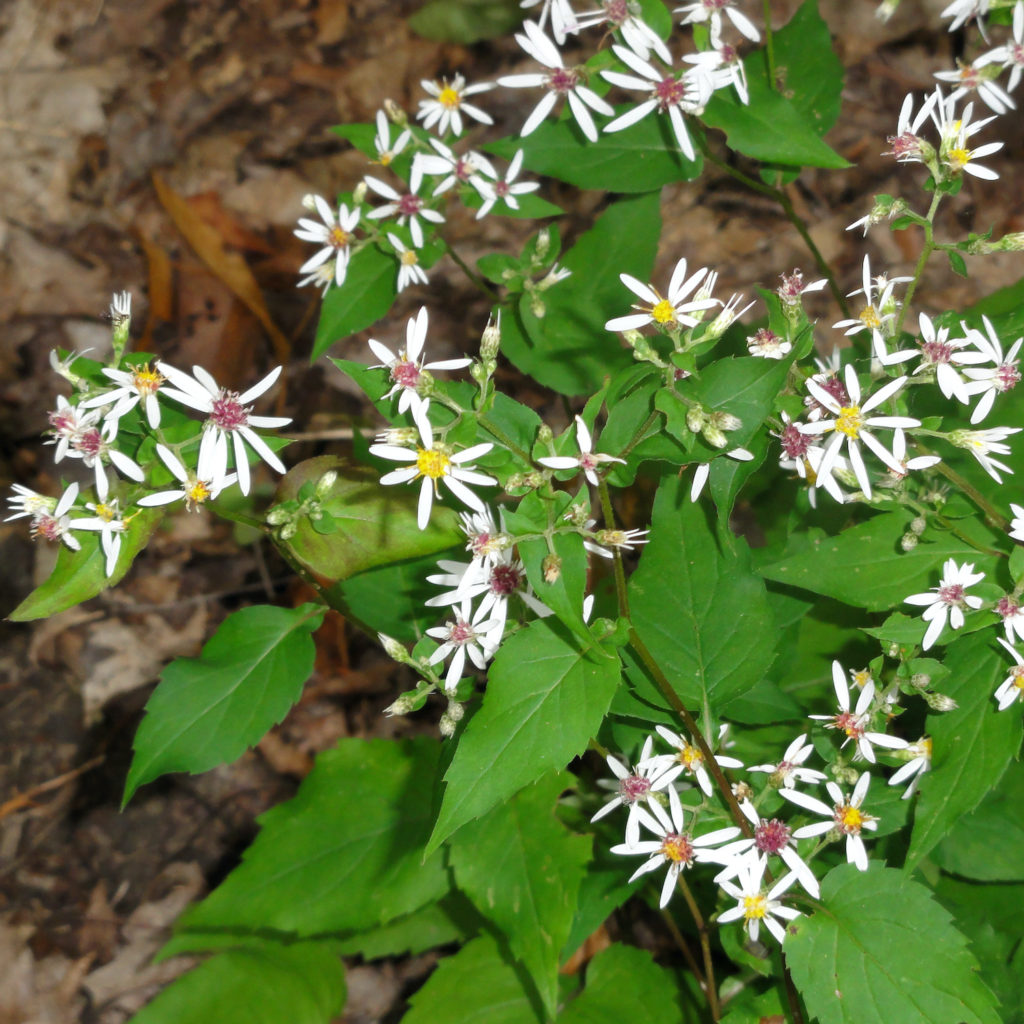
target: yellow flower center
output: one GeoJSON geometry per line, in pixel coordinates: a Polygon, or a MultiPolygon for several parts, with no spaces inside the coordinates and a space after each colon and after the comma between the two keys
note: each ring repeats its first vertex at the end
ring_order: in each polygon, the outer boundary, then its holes
{"type": "Polygon", "coordinates": [[[966,148],[960,147],[949,150],[948,155],[948,162],[951,167],[955,169],[961,169],[966,166],[970,160],[971,154],[966,148]]]}
{"type": "Polygon", "coordinates": [[[438,448],[426,449],[420,448],[416,463],[420,476],[428,477],[436,480],[445,475],[450,466],[450,458],[446,452],[438,448]]]}
{"type": "Polygon", "coordinates": [[[843,433],[851,439],[856,439],[863,424],[859,406],[841,407],[833,429],[843,433]]]}
{"type": "Polygon", "coordinates": [[[680,750],[677,756],[678,761],[684,765],[691,771],[695,770],[702,764],[703,758],[699,750],[694,746],[686,743],[680,750]]]}
{"type": "Polygon", "coordinates": [[[763,919],[766,915],[768,908],[768,903],[765,895],[760,894],[745,896],[743,900],[744,917],[748,920],[757,919],[763,919]]]}
{"type": "Polygon", "coordinates": [[[689,865],[694,853],[692,845],[686,836],[670,833],[665,838],[660,849],[664,857],[674,863],[689,865]]]}
{"type": "Polygon", "coordinates": [[[200,480],[196,480],[186,487],[185,492],[186,498],[189,503],[202,504],[210,497],[210,491],[207,484],[200,480]]]}
{"type": "Polygon", "coordinates": [[[439,92],[438,101],[441,105],[450,110],[457,109],[460,104],[460,97],[457,91],[448,85],[439,92]]]}
{"type": "Polygon", "coordinates": [[[838,822],[845,832],[852,833],[859,832],[866,819],[859,808],[849,805],[845,805],[839,809],[837,816],[838,822]]]}
{"type": "Polygon", "coordinates": [[[343,248],[349,244],[350,237],[348,233],[344,231],[341,227],[337,225],[331,229],[328,239],[329,244],[334,248],[339,249],[343,248]]]}
{"type": "Polygon", "coordinates": [[[856,686],[862,689],[871,679],[871,674],[869,670],[865,669],[852,672],[852,680],[856,686]]]}
{"type": "Polygon", "coordinates": [[[156,393],[160,386],[164,381],[164,377],[157,371],[150,368],[149,364],[145,364],[134,370],[132,379],[134,385],[140,396],[147,396],[156,393]]]}
{"type": "Polygon", "coordinates": [[[404,266],[410,266],[419,264],[416,252],[410,248],[402,252],[399,257],[400,263],[404,266]]]}
{"type": "Polygon", "coordinates": [[[382,166],[387,167],[392,161],[394,155],[390,152],[384,152],[379,155],[379,159],[377,162],[382,166]]]}
{"type": "Polygon", "coordinates": [[[117,517],[117,508],[106,504],[98,504],[95,508],[97,517],[106,522],[110,522],[117,517]]]}
{"type": "Polygon", "coordinates": [[[654,320],[660,324],[672,323],[676,322],[676,317],[674,307],[667,299],[663,299],[654,306],[651,310],[651,314],[654,320]]]}
{"type": "Polygon", "coordinates": [[[1014,681],[1013,685],[1024,692],[1024,666],[1018,666],[1013,667],[1011,671],[1011,675],[1014,681]]]}
{"type": "Polygon", "coordinates": [[[875,329],[881,327],[881,321],[878,313],[873,306],[870,304],[863,308],[858,317],[868,328],[875,329]]]}

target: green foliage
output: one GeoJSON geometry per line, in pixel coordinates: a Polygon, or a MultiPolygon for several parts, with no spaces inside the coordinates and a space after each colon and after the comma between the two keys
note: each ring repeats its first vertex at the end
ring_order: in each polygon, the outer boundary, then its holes
{"type": "Polygon", "coordinates": [[[55,567],[50,576],[14,609],[9,616],[12,621],[23,622],[49,617],[96,596],[122,579],[141,550],[145,547],[165,514],[162,508],[139,508],[122,534],[122,546],[114,571],[108,578],[105,573],[105,556],[101,547],[99,533],[79,531],[76,536],[80,543],[80,550],[73,551],[61,544],[55,567]]]}
{"type": "Polygon", "coordinates": [[[718,709],[753,688],[774,660],[777,630],[762,581],[750,570],[744,543],[735,539],[733,552],[722,550],[701,506],[689,503],[686,484],[673,475],[660,483],[652,515],[652,537],[629,584],[630,607],[637,632],[685,704],[701,709],[712,705],[718,709]]]}
{"type": "Polygon", "coordinates": [[[552,814],[556,799],[573,780],[560,772],[551,772],[475,821],[463,825],[450,840],[450,860],[458,888],[473,901],[478,910],[500,930],[514,957],[527,968],[549,1016],[554,1016],[558,992],[557,980],[560,954],[573,922],[577,894],[590,853],[591,838],[572,835],[552,814]]]}
{"type": "Polygon", "coordinates": [[[656,191],[619,199],[608,206],[593,227],[583,235],[561,262],[573,275],[542,293],[545,315],[538,318],[530,307],[530,296],[523,294],[513,314],[502,317],[502,352],[522,371],[553,390],[569,395],[582,394],[599,386],[606,374],[630,365],[631,357],[615,335],[603,329],[606,321],[628,310],[631,293],[617,279],[622,271],[646,280],[653,266],[660,226],[660,202],[656,191]]]}
{"type": "Polygon", "coordinates": [[[581,651],[570,633],[558,624],[544,619],[533,621],[503,643],[490,668],[488,685],[482,706],[474,715],[460,738],[453,760],[445,775],[446,787],[439,815],[427,849],[432,852],[455,831],[553,769],[560,769],[583,751],[603,719],[619,681],[619,659],[595,643],[581,651]]]}
{"type": "Polygon", "coordinates": [[[168,666],[146,706],[146,715],[136,734],[133,759],[126,784],[124,803],[128,802],[139,786],[171,771],[201,772],[235,759],[260,740],[271,727],[279,722],[299,697],[313,666],[315,651],[311,635],[321,624],[324,610],[317,604],[306,604],[294,609],[265,606],[246,607],[228,617],[204,647],[199,659],[179,658],[168,666]]]}
{"type": "Polygon", "coordinates": [[[468,44],[506,34],[520,24],[523,15],[516,0],[429,0],[407,19],[410,28],[417,34],[427,39],[455,43],[468,44]]]}
{"type": "Polygon", "coordinates": [[[424,859],[423,848],[434,820],[432,798],[441,747],[433,740],[424,738],[401,741],[344,739],[332,750],[321,754],[293,800],[272,809],[260,819],[261,831],[240,865],[208,898],[186,913],[164,954],[203,949],[205,934],[231,932],[266,934],[268,930],[289,938],[304,938],[326,934],[364,931],[410,913],[442,897],[448,890],[448,880],[440,853],[424,859]]]}
{"type": "Polygon", "coordinates": [[[358,331],[371,326],[388,313],[397,297],[397,260],[374,245],[368,245],[353,254],[349,262],[343,287],[332,287],[325,296],[311,356],[315,360],[336,342],[343,341],[358,331]]]}
{"type": "Polygon", "coordinates": [[[993,995],[977,975],[977,962],[945,910],[932,897],[929,890],[897,870],[874,865],[862,873],[850,864],[834,868],[822,882],[822,904],[814,913],[791,923],[785,945],[787,964],[811,1015],[824,1024],[930,1024],[941,1020],[966,1024],[1000,1024],[993,995]]]}
{"type": "Polygon", "coordinates": [[[280,1024],[283,1020],[296,1024],[330,1024],[341,1011],[345,998],[343,966],[329,943],[311,942],[284,945],[265,939],[242,949],[228,950],[212,957],[176,980],[133,1018],[131,1024],[182,1024],[186,1022],[217,1022],[221,1024],[280,1024]]]}

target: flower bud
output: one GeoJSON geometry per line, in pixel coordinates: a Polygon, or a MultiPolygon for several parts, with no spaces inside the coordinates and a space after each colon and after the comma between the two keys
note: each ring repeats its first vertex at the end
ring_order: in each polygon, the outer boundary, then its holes
{"type": "Polygon", "coordinates": [[[378,633],[378,639],[388,656],[400,663],[406,664],[410,663],[410,658],[405,645],[383,633],[378,633]]]}
{"type": "Polygon", "coordinates": [[[720,449],[724,449],[729,444],[728,440],[723,432],[708,421],[705,425],[701,432],[706,442],[713,447],[720,449]]]}
{"type": "Polygon", "coordinates": [[[317,212],[317,207],[316,202],[317,196],[312,193],[308,193],[303,196],[301,203],[302,207],[310,212],[317,212]]]}
{"type": "Polygon", "coordinates": [[[492,360],[497,356],[500,346],[501,337],[500,322],[501,315],[500,310],[496,317],[489,321],[481,336],[480,352],[483,360],[492,360]]]}
{"type": "Polygon", "coordinates": [[[450,700],[445,714],[450,718],[452,722],[456,723],[462,720],[464,716],[464,709],[463,705],[454,700],[450,700]]]}
{"type": "Polygon", "coordinates": [[[709,419],[712,426],[722,431],[734,431],[742,427],[742,420],[734,415],[723,411],[715,411],[710,414],[709,419]]]}
{"type": "Polygon", "coordinates": [[[912,686],[922,690],[927,689],[931,684],[931,677],[926,673],[915,673],[910,680],[912,686]]]}
{"type": "Polygon", "coordinates": [[[398,127],[405,127],[408,122],[408,117],[405,111],[389,98],[386,98],[383,103],[384,110],[389,120],[398,127]]]}
{"type": "Polygon", "coordinates": [[[538,319],[543,319],[546,314],[546,305],[538,292],[535,290],[530,293],[530,308],[532,315],[538,319]]]}
{"type": "Polygon", "coordinates": [[[279,537],[283,540],[288,540],[292,538],[297,531],[297,525],[293,521],[287,523],[280,528],[279,533],[279,537]]]}
{"type": "Polygon", "coordinates": [[[489,376],[483,363],[477,362],[473,362],[469,368],[470,375],[477,384],[481,386],[485,384],[489,376]]]}
{"type": "Polygon", "coordinates": [[[296,514],[295,508],[288,505],[280,505],[272,508],[268,511],[265,518],[267,523],[272,526],[277,527],[293,521],[296,514]]]}
{"type": "Polygon", "coordinates": [[[954,710],[959,706],[957,702],[949,696],[934,692],[930,693],[925,693],[924,697],[929,707],[934,711],[943,712],[954,710]]]}
{"type": "Polygon", "coordinates": [[[910,552],[918,545],[919,539],[917,535],[911,531],[901,536],[900,545],[903,552],[910,552]]]}
{"type": "Polygon", "coordinates": [[[917,516],[912,521],[909,526],[910,531],[918,537],[924,533],[927,525],[927,520],[922,516],[917,516]]]}
{"type": "Polygon", "coordinates": [[[563,519],[578,527],[583,527],[588,517],[589,511],[585,505],[577,502],[570,505],[563,515],[563,519]]]}
{"type": "Polygon", "coordinates": [[[549,584],[554,584],[560,578],[561,572],[562,559],[556,554],[550,553],[544,559],[542,563],[542,569],[544,581],[549,584]]]}
{"type": "Polygon", "coordinates": [[[396,716],[403,716],[408,714],[414,710],[414,702],[408,695],[403,695],[397,699],[390,705],[384,709],[384,714],[389,717],[396,716]]]}
{"type": "Polygon", "coordinates": [[[551,233],[549,228],[544,228],[538,234],[535,249],[535,260],[538,264],[544,261],[550,249],[551,243],[551,233]]]}
{"type": "Polygon", "coordinates": [[[542,424],[538,430],[537,439],[538,443],[546,446],[551,444],[553,437],[553,430],[546,424],[542,424]]]}
{"type": "Polygon", "coordinates": [[[753,788],[747,783],[742,781],[732,785],[733,794],[738,801],[748,800],[752,800],[754,793],[753,788]]]}
{"type": "Polygon", "coordinates": [[[439,722],[439,731],[442,738],[451,738],[454,734],[456,730],[456,721],[454,721],[447,711],[442,716],[439,722]]]}
{"type": "Polygon", "coordinates": [[[334,470],[329,470],[321,476],[316,485],[315,490],[315,495],[317,499],[322,501],[327,497],[337,481],[338,473],[334,470]]]}
{"type": "Polygon", "coordinates": [[[688,409],[686,416],[686,420],[687,428],[693,433],[700,433],[705,425],[706,421],[704,410],[696,406],[688,409]]]}
{"type": "Polygon", "coordinates": [[[365,181],[360,181],[353,191],[353,205],[357,207],[361,205],[365,200],[368,191],[368,187],[365,181]]]}

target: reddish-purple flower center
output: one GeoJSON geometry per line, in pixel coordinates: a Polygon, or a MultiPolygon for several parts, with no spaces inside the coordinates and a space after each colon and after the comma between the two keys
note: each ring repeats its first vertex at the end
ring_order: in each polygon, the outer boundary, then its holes
{"type": "Polygon", "coordinates": [[[599,461],[595,455],[591,453],[581,453],[579,457],[579,464],[582,469],[587,470],[595,470],[599,464],[599,461]]]}
{"type": "Polygon", "coordinates": [[[502,596],[507,596],[513,594],[520,588],[522,581],[522,575],[520,571],[515,565],[505,564],[493,567],[490,574],[489,585],[492,593],[502,596]]]}
{"type": "Polygon", "coordinates": [[[682,81],[669,75],[663,79],[654,86],[653,95],[658,101],[660,109],[664,111],[670,107],[679,105],[685,99],[685,87],[682,81]]]}
{"type": "Polygon", "coordinates": [[[895,156],[896,158],[919,155],[921,148],[921,140],[915,135],[909,132],[905,132],[899,136],[891,136],[886,139],[892,147],[891,155],[895,156]]]}
{"type": "Polygon", "coordinates": [[[72,434],[78,428],[73,413],[65,411],[65,412],[54,411],[49,413],[49,421],[51,425],[58,434],[72,434]]]}
{"type": "Polygon", "coordinates": [[[407,193],[398,200],[397,206],[400,216],[407,217],[415,216],[421,209],[423,205],[423,200],[418,196],[413,193],[407,193]]]}
{"type": "Polygon", "coordinates": [[[247,425],[248,421],[248,412],[241,404],[237,393],[222,390],[212,403],[209,420],[215,427],[223,431],[228,432],[236,430],[247,425]]]}
{"type": "Polygon", "coordinates": [[[466,157],[459,157],[455,165],[454,170],[455,177],[461,182],[467,182],[476,169],[471,160],[466,157]]]}
{"type": "Polygon", "coordinates": [[[58,540],[64,531],[59,520],[45,513],[36,517],[33,522],[31,530],[33,537],[40,536],[47,540],[58,540]]]}
{"type": "Polygon", "coordinates": [[[616,26],[620,25],[628,19],[629,15],[628,0],[605,0],[604,5],[604,11],[609,22],[616,26]]]}
{"type": "Polygon", "coordinates": [[[997,602],[996,609],[997,613],[1004,619],[1016,616],[1020,611],[1020,606],[1008,596],[1004,596],[997,602]]]}
{"type": "Polygon", "coordinates": [[[791,275],[781,274],[782,284],[778,291],[779,296],[785,301],[791,301],[797,298],[802,293],[804,288],[802,272],[797,268],[791,275]]]}
{"type": "Polygon", "coordinates": [[[568,69],[558,68],[553,70],[548,77],[547,84],[549,89],[558,93],[567,93],[573,90],[577,86],[579,79],[577,72],[568,69]]]}
{"type": "Polygon", "coordinates": [[[839,713],[835,716],[829,727],[843,731],[848,737],[858,737],[863,734],[864,730],[863,724],[857,715],[848,711],[839,713]]]}
{"type": "Polygon", "coordinates": [[[499,180],[493,183],[492,187],[496,196],[503,198],[510,194],[510,186],[507,182],[499,180]]]}
{"type": "Polygon", "coordinates": [[[74,444],[75,449],[87,457],[94,457],[100,453],[103,443],[100,431],[94,427],[84,431],[75,439],[74,444]]]}
{"type": "Polygon", "coordinates": [[[922,352],[926,361],[932,364],[944,364],[949,363],[954,352],[954,348],[948,344],[937,341],[927,342],[922,346],[922,352]]]}
{"type": "Polygon", "coordinates": [[[949,605],[958,605],[963,601],[964,595],[964,587],[960,584],[948,584],[950,585],[940,586],[938,590],[938,596],[941,601],[949,605]]]}
{"type": "Polygon", "coordinates": [[[619,781],[619,791],[622,802],[628,804],[633,804],[647,795],[651,789],[651,783],[649,779],[636,775],[629,775],[619,781]]]}
{"type": "Polygon", "coordinates": [[[396,383],[405,388],[414,389],[418,386],[420,379],[420,370],[415,362],[408,360],[403,360],[395,364],[391,369],[391,379],[396,383]]]}
{"type": "Polygon", "coordinates": [[[688,866],[693,862],[694,848],[688,836],[669,832],[664,838],[660,851],[671,862],[688,866]]]}
{"type": "Polygon", "coordinates": [[[755,845],[760,852],[771,854],[777,854],[788,845],[790,838],[790,830],[787,825],[775,818],[768,821],[763,821],[755,828],[755,845]]]}
{"type": "Polygon", "coordinates": [[[787,456],[792,459],[799,459],[805,457],[810,444],[810,438],[799,431],[795,424],[790,423],[785,428],[780,438],[783,449],[787,456]]]}
{"type": "Polygon", "coordinates": [[[452,626],[449,634],[448,641],[456,645],[461,646],[470,643],[475,639],[476,634],[471,624],[463,620],[459,620],[456,624],[452,626]]]}
{"type": "Polygon", "coordinates": [[[470,537],[469,546],[474,555],[479,556],[485,554],[488,550],[491,539],[491,535],[486,532],[482,532],[470,537]]]}
{"type": "Polygon", "coordinates": [[[1015,363],[1004,363],[999,366],[995,372],[994,380],[996,388],[1002,392],[1011,390],[1021,381],[1021,375],[1015,363]]]}

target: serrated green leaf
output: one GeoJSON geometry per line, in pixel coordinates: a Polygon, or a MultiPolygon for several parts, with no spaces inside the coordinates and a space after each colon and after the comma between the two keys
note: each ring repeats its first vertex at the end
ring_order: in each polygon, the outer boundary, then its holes
{"type": "Polygon", "coordinates": [[[294,535],[277,542],[290,561],[325,585],[371,569],[440,552],[464,540],[458,528],[458,514],[447,507],[435,505],[425,531],[418,530],[416,512],[418,488],[381,485],[378,473],[370,467],[353,465],[333,456],[322,456],[299,463],[279,482],[277,502],[297,501],[299,491],[306,483],[319,481],[326,472],[337,472],[337,479],[323,500],[323,506],[339,526],[330,536],[319,533],[307,518],[299,519],[294,535]]]}
{"type": "Polygon", "coordinates": [[[429,738],[398,741],[348,739],[318,756],[315,767],[292,800],[272,809],[260,818],[261,831],[240,864],[208,898],[185,914],[163,955],[190,951],[193,933],[202,949],[203,933],[231,930],[273,932],[295,937],[367,930],[440,899],[450,888],[441,854],[424,858],[423,847],[435,817],[432,798],[441,746],[429,738]]]}
{"type": "Polygon", "coordinates": [[[774,660],[777,629],[762,581],[750,570],[743,540],[735,540],[735,553],[723,552],[709,525],[703,506],[689,502],[686,483],[673,476],[663,479],[655,499],[650,540],[629,583],[630,607],[637,632],[684,702],[698,711],[711,701],[716,709],[754,687],[774,660]]]}
{"type": "Polygon", "coordinates": [[[902,550],[899,540],[908,530],[913,514],[900,511],[879,514],[833,537],[813,538],[806,551],[757,569],[765,578],[835,598],[845,603],[873,611],[887,611],[902,604],[904,597],[926,591],[938,583],[943,563],[948,558],[975,563],[976,570],[992,574],[997,560],[950,534],[930,533],[908,553],[902,550]]]}
{"type": "Polygon", "coordinates": [[[146,714],[135,736],[133,761],[126,782],[124,803],[128,802],[138,787],[169,772],[186,771],[195,774],[234,760],[261,739],[271,727],[281,721],[299,697],[313,667],[315,650],[311,635],[321,624],[325,610],[322,605],[306,604],[294,609],[269,606],[250,606],[230,615],[206,644],[199,659],[179,658],[168,665],[146,706],[146,714]]]}
{"type": "Polygon", "coordinates": [[[653,266],[660,229],[660,196],[655,192],[625,197],[609,205],[591,229],[582,235],[561,263],[573,275],[541,293],[547,314],[540,319],[531,312],[529,295],[522,295],[514,315],[506,315],[502,322],[502,353],[527,375],[563,394],[573,395],[591,392],[599,388],[605,375],[629,366],[633,360],[616,335],[604,330],[605,321],[629,309],[631,294],[617,278],[622,271],[646,280],[653,266]]]}
{"type": "Polygon", "coordinates": [[[562,773],[554,771],[476,821],[468,822],[450,839],[450,859],[459,889],[473,902],[482,915],[502,931],[513,955],[527,967],[549,1015],[554,1016],[558,993],[558,968],[561,949],[569,934],[579,888],[590,854],[592,838],[572,834],[554,817],[553,810],[558,797],[571,780],[562,773]]]}
{"type": "Polygon", "coordinates": [[[466,822],[473,820],[552,769],[560,769],[586,748],[589,739],[597,733],[619,681],[619,659],[595,645],[582,652],[577,647],[578,642],[561,624],[545,619],[533,621],[502,644],[491,666],[483,704],[465,728],[445,778],[447,784],[438,820],[427,850],[432,851],[466,822]]]}
{"type": "Polygon", "coordinates": [[[494,938],[485,935],[473,940],[452,956],[443,959],[422,988],[410,998],[411,1008],[402,1019],[402,1024],[542,1024],[544,1018],[534,1005],[517,969],[503,959],[494,938]]]}
{"type": "Polygon", "coordinates": [[[908,871],[919,865],[921,861],[961,818],[972,811],[997,784],[1020,747],[1022,733],[1020,716],[997,710],[992,694],[1006,674],[1005,660],[990,647],[987,635],[963,639],[948,648],[944,661],[951,674],[942,684],[942,691],[959,703],[955,710],[929,716],[926,729],[933,742],[933,770],[922,778],[912,835],[905,865],[908,871]]]}
{"type": "MultiPolygon", "coordinates": [[[[667,124],[663,125],[659,117],[652,115],[619,132],[601,134],[596,142],[591,142],[584,137],[572,119],[546,120],[529,137],[504,139],[483,147],[488,151],[510,160],[520,148],[524,153],[523,164],[529,171],[556,178],[583,189],[600,189],[624,194],[650,192],[672,182],[693,180],[699,176],[702,164],[699,153],[695,161],[688,160],[679,152],[678,145],[667,124]]],[[[623,107],[616,111],[621,114],[627,108],[623,107]]]]}
{"type": "Polygon", "coordinates": [[[635,947],[615,944],[596,955],[587,966],[586,985],[582,993],[569,1003],[558,1018],[559,1024],[620,1024],[624,1021],[634,1024],[664,1024],[680,1020],[682,1015],[677,991],[667,971],[654,962],[649,952],[635,947]]]}
{"type": "Polygon", "coordinates": [[[814,914],[790,922],[785,943],[786,960],[810,1014],[824,1024],[935,1024],[939,1021],[962,1024],[1000,1024],[993,995],[976,973],[977,964],[962,934],[956,930],[947,912],[933,898],[929,890],[897,870],[874,865],[865,873],[848,864],[836,867],[823,879],[821,904],[814,914]]]}
{"type": "Polygon", "coordinates": [[[341,1011],[345,998],[344,970],[337,954],[325,943],[302,943],[288,946],[263,940],[244,949],[231,950],[218,954],[177,979],[132,1019],[131,1024],[178,1024],[208,1022],[221,1024],[330,1024],[341,1011]]]}
{"type": "Polygon", "coordinates": [[[372,325],[389,312],[397,295],[397,262],[394,256],[385,253],[375,245],[368,245],[351,256],[343,285],[331,287],[324,298],[311,357],[314,362],[332,345],[372,325]]]}
{"type": "Polygon", "coordinates": [[[81,545],[80,551],[72,551],[62,544],[50,576],[15,608],[8,617],[13,621],[28,621],[49,617],[92,598],[120,581],[125,575],[136,557],[145,546],[165,514],[164,508],[138,508],[123,533],[120,553],[112,574],[108,577],[105,573],[105,556],[102,550],[99,532],[80,531],[75,535],[81,545]]]}

